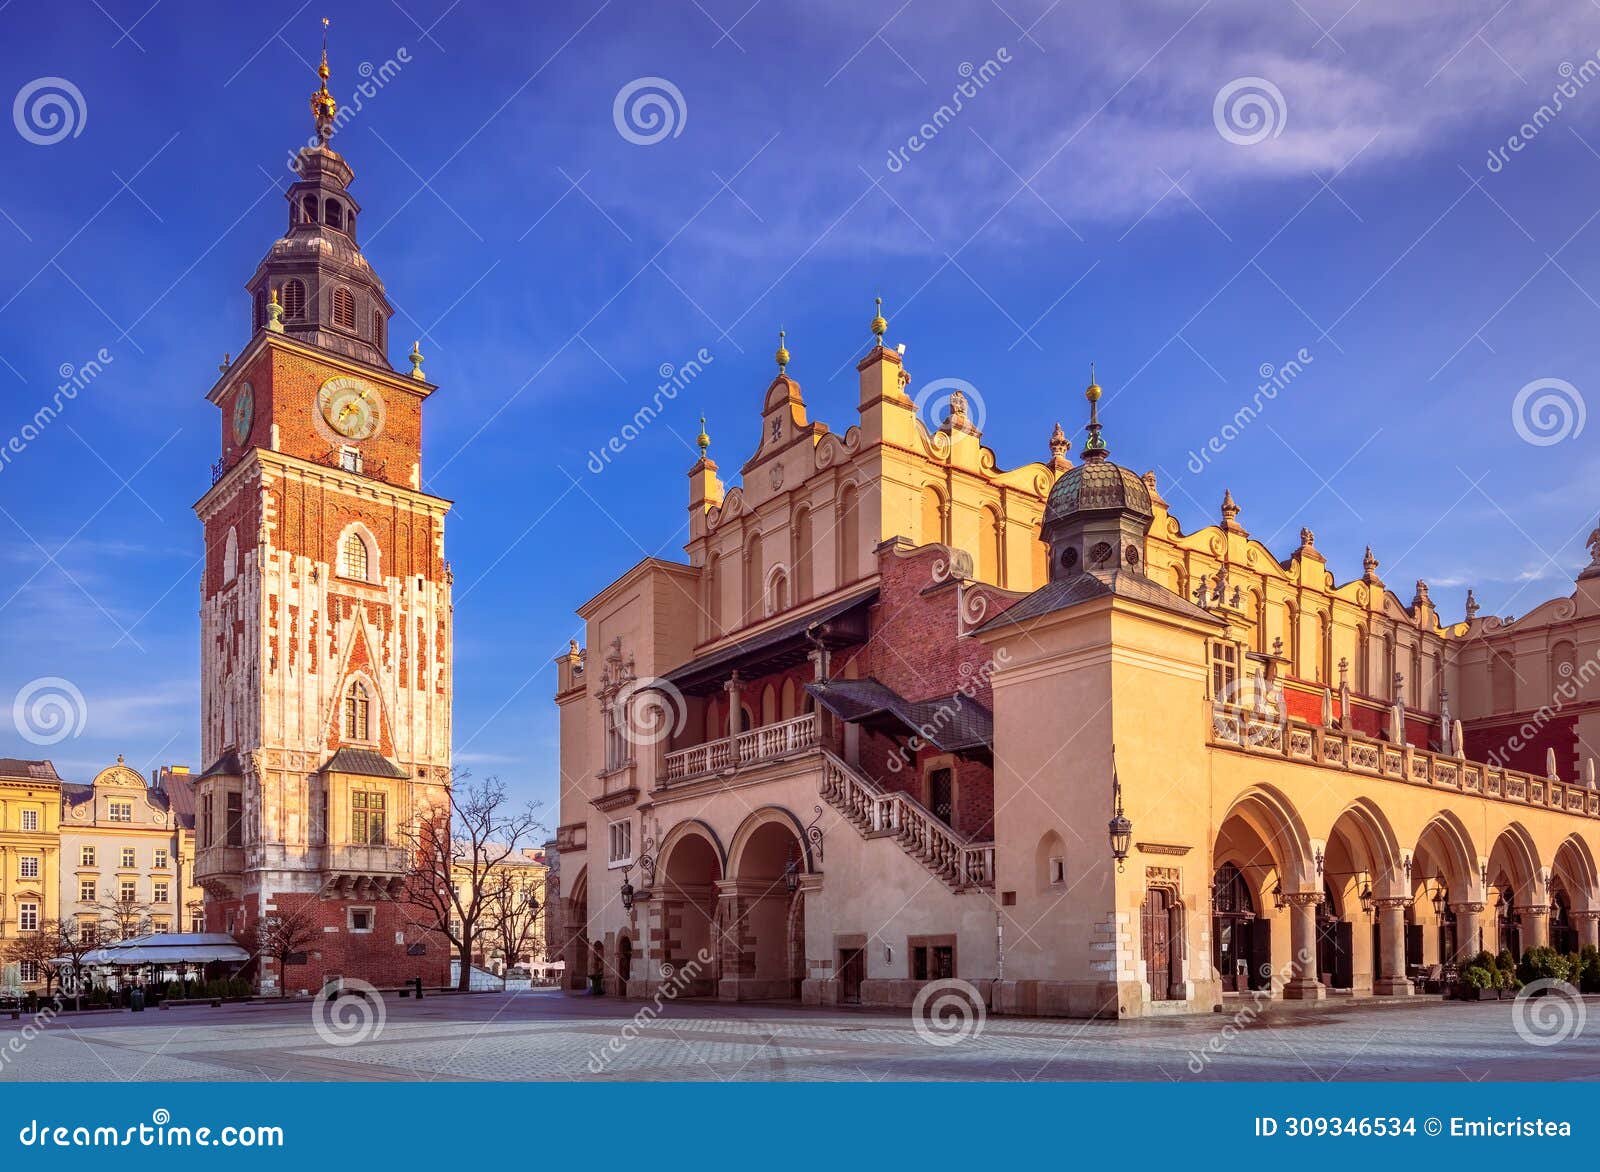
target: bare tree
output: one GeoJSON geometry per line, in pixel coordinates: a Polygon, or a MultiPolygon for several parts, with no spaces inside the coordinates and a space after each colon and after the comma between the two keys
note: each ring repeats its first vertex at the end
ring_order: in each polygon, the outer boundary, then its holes
{"type": "Polygon", "coordinates": [[[412,867],[401,899],[416,909],[422,925],[447,937],[460,959],[457,989],[470,990],[473,945],[482,931],[493,876],[504,861],[545,831],[538,819],[536,803],[513,809],[504,784],[496,777],[468,784],[466,775],[458,775],[449,790],[449,807],[424,811],[415,826],[404,832],[412,867]]]}
{"type": "Polygon", "coordinates": [[[524,953],[540,954],[538,929],[544,909],[538,898],[538,885],[531,866],[507,866],[501,868],[490,876],[485,897],[485,934],[505,961],[508,968],[518,962],[524,953]]]}
{"type": "Polygon", "coordinates": [[[53,946],[55,958],[64,960],[66,973],[61,975],[63,993],[69,992],[73,995],[76,1007],[81,1009],[84,980],[83,959],[98,944],[93,934],[86,935],[77,923],[67,920],[54,921],[54,935],[53,946]]]}
{"type": "Polygon", "coordinates": [[[287,967],[291,957],[306,950],[319,934],[318,928],[302,908],[286,915],[277,913],[261,917],[256,922],[254,930],[255,951],[257,956],[271,958],[277,963],[280,997],[288,997],[287,967]]]}
{"type": "Polygon", "coordinates": [[[138,898],[136,894],[124,894],[120,892],[115,896],[107,894],[96,905],[102,927],[101,938],[113,940],[124,940],[148,933],[151,929],[152,904],[138,898]]]}
{"type": "Polygon", "coordinates": [[[3,955],[6,960],[33,969],[39,979],[44,980],[46,996],[53,990],[57,974],[52,962],[57,956],[56,946],[60,929],[59,921],[50,920],[42,922],[37,930],[20,932],[3,943],[3,955]]]}

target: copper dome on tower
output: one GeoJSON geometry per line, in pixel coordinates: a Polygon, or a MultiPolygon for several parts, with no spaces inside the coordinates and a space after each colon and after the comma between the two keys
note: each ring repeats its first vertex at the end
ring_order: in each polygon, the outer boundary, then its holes
{"type": "Polygon", "coordinates": [[[1089,460],[1064,472],[1059,478],[1049,494],[1043,519],[1044,526],[1079,513],[1115,510],[1132,512],[1150,520],[1154,515],[1148,487],[1141,477],[1126,468],[1102,458],[1089,460]]]}

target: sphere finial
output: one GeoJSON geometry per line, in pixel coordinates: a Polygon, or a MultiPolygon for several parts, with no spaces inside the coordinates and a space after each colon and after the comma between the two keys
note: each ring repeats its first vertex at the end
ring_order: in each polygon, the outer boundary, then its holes
{"type": "Polygon", "coordinates": [[[886,332],[888,324],[881,311],[882,301],[881,296],[875,298],[876,308],[876,314],[870,325],[871,330],[875,337],[879,346],[883,345],[883,338],[886,332]]]}
{"type": "Polygon", "coordinates": [[[790,360],[791,356],[785,345],[786,332],[780,327],[779,336],[779,345],[775,353],[775,358],[778,368],[779,374],[783,375],[790,360]]]}
{"type": "Polygon", "coordinates": [[[1110,452],[1102,437],[1102,426],[1098,420],[1097,405],[1102,395],[1102,389],[1096,381],[1094,366],[1091,362],[1091,380],[1085,391],[1085,397],[1090,406],[1090,417],[1087,429],[1088,434],[1084,446],[1083,453],[1086,460],[1105,460],[1110,452]]]}
{"type": "Polygon", "coordinates": [[[283,333],[282,319],[284,315],[284,311],[279,299],[279,293],[277,288],[272,288],[270,295],[270,299],[267,309],[267,322],[265,327],[268,332],[283,333]]]}
{"type": "Polygon", "coordinates": [[[700,431],[696,441],[701,459],[704,460],[707,456],[710,440],[705,428],[706,420],[703,412],[700,417],[700,431]]]}
{"type": "Polygon", "coordinates": [[[327,55],[327,31],[330,19],[323,17],[322,22],[324,30],[321,61],[317,72],[321,80],[318,90],[311,95],[310,102],[319,143],[326,144],[333,132],[333,123],[338,111],[338,104],[326,86],[330,73],[327,55]]]}

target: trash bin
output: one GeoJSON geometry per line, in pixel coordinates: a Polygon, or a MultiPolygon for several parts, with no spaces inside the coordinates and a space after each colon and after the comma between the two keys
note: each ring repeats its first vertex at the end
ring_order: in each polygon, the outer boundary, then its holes
{"type": "Polygon", "coordinates": [[[130,1009],[134,1012],[139,1012],[144,1010],[145,1006],[145,995],[143,989],[136,987],[130,991],[130,1009]]]}

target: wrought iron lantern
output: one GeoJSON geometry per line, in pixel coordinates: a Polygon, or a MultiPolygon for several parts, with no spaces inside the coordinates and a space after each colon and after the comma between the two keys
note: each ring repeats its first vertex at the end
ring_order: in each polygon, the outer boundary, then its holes
{"type": "Polygon", "coordinates": [[[1359,897],[1362,908],[1368,915],[1372,915],[1374,904],[1374,897],[1369,879],[1363,875],[1363,885],[1359,897]]]}
{"type": "Polygon", "coordinates": [[[1118,873],[1124,871],[1124,863],[1128,855],[1131,841],[1132,827],[1131,820],[1127,818],[1123,810],[1120,783],[1116,783],[1114,816],[1109,820],[1108,831],[1112,854],[1117,864],[1118,873]]]}
{"type": "Polygon", "coordinates": [[[1442,876],[1435,879],[1436,888],[1432,897],[1432,901],[1436,916],[1442,918],[1448,895],[1442,876]]]}
{"type": "Polygon", "coordinates": [[[785,865],[783,876],[786,891],[792,894],[798,889],[799,881],[799,865],[798,860],[791,858],[785,865]]]}
{"type": "Polygon", "coordinates": [[[635,891],[630,880],[631,868],[625,868],[620,893],[620,899],[624,910],[631,910],[635,901],[635,891]]]}

